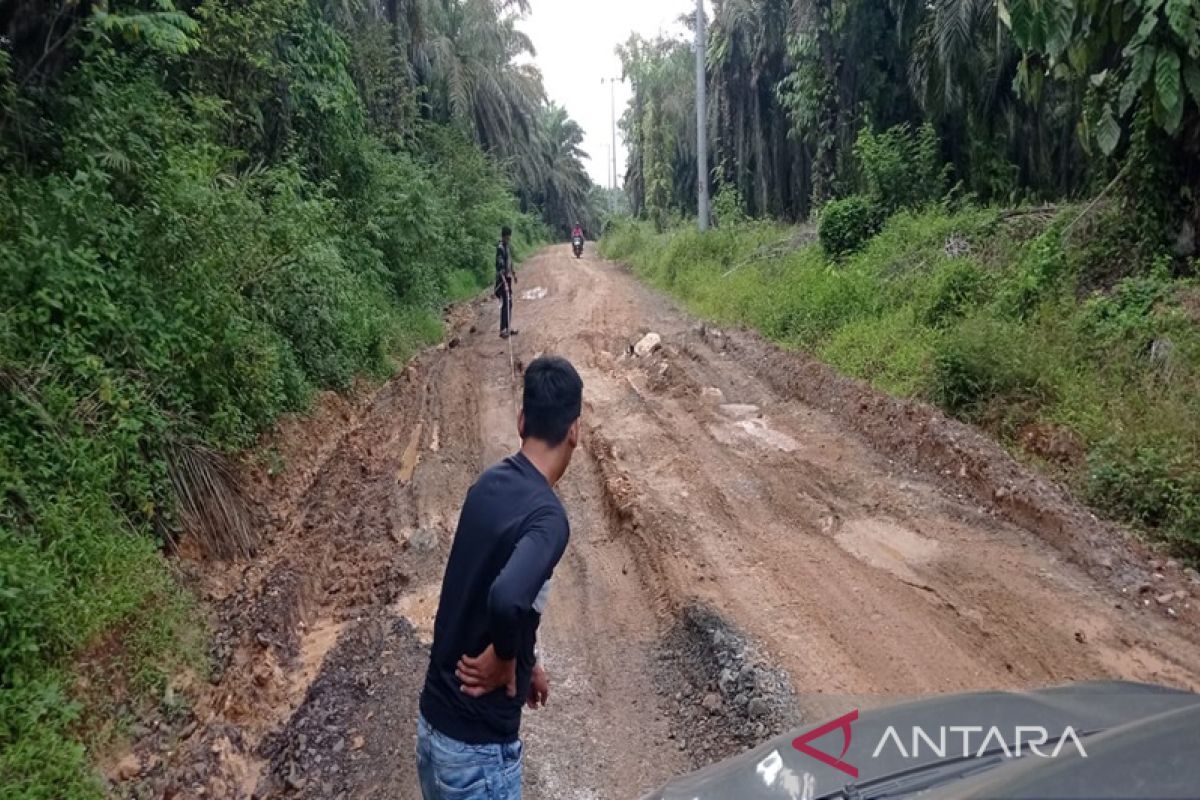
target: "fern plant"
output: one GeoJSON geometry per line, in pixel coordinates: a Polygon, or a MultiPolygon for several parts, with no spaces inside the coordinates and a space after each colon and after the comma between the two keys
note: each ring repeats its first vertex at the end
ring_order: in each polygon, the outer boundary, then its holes
{"type": "Polygon", "coordinates": [[[196,20],[176,8],[172,0],[153,0],[154,8],[150,10],[125,12],[111,11],[107,3],[97,5],[91,19],[91,27],[102,36],[117,38],[131,44],[139,44],[159,52],[177,55],[187,54],[199,45],[199,25],[196,20]]]}

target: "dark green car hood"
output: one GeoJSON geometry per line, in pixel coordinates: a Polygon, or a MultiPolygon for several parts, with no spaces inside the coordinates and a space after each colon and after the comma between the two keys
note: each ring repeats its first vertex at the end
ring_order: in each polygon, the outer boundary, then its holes
{"type": "Polygon", "coordinates": [[[674,780],[644,800],[796,800],[893,798],[919,796],[930,800],[1007,799],[1110,800],[1200,798],[1200,694],[1157,686],[1123,682],[1092,682],[1029,692],[984,692],[942,696],[857,712],[848,708],[846,717],[827,723],[828,732],[802,742],[826,756],[815,756],[794,747],[793,741],[823,727],[815,725],[790,731],[748,752],[674,780]],[[850,731],[850,742],[843,755],[845,731],[850,731]]]}

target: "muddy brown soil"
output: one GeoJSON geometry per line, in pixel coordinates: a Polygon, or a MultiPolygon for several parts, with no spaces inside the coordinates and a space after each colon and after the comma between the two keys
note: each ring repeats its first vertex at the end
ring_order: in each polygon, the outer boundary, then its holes
{"type": "Polygon", "coordinates": [[[183,564],[211,611],[216,669],[194,709],[140,738],[113,793],[130,797],[417,798],[412,748],[416,710],[441,575],[462,497],[479,470],[516,448],[515,417],[520,367],[542,352],[558,352],[575,362],[585,381],[584,443],[560,489],[574,532],[543,623],[540,648],[553,684],[549,708],[525,715],[527,798],[632,798],[675,774],[742,749],[797,721],[916,695],[977,689],[1038,687],[1091,678],[1123,678],[1200,689],[1199,587],[1020,467],[982,436],[924,407],[884,398],[796,354],[777,351],[751,336],[702,326],[613,264],[557,246],[532,259],[521,272],[514,340],[498,339],[496,304],[482,302],[456,310],[450,342],[426,353],[377,392],[326,402],[314,417],[286,424],[249,473],[264,522],[262,550],[250,564],[183,564]],[[639,358],[631,348],[649,330],[663,337],[657,351],[639,358]]]}

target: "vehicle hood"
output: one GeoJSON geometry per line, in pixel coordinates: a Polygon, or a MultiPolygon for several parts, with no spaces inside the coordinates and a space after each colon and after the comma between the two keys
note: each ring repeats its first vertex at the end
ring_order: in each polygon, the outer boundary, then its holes
{"type": "Polygon", "coordinates": [[[781,800],[853,799],[913,796],[912,776],[927,775],[936,767],[938,786],[924,785],[922,798],[941,800],[976,798],[1162,798],[1194,798],[1200,785],[1200,695],[1181,690],[1128,682],[1091,682],[1028,692],[985,692],[948,695],[858,712],[856,719],[843,719],[852,736],[843,756],[845,727],[836,727],[806,743],[858,772],[857,778],[793,747],[794,740],[823,726],[819,724],[792,730],[742,754],[673,780],[643,800],[781,800]],[[1049,737],[1039,749],[1052,757],[1033,756],[1027,744],[1039,735],[1030,729],[1044,728],[1049,737]],[[1021,757],[1003,755],[1015,753],[1018,726],[1024,730],[1021,757]],[[1078,747],[1067,734],[1068,727],[1077,737],[1078,747]],[[918,728],[927,739],[914,737],[918,728]],[[945,745],[938,739],[945,729],[945,745]]]}

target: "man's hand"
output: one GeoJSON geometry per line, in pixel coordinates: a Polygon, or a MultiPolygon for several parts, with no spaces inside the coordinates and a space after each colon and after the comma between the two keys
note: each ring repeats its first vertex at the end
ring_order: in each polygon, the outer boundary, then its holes
{"type": "Polygon", "coordinates": [[[460,658],[456,668],[456,675],[461,683],[461,691],[474,698],[478,698],[502,687],[506,689],[507,697],[516,697],[516,659],[502,660],[496,654],[493,646],[489,645],[485,651],[476,657],[464,656],[460,658]]]}
{"type": "Polygon", "coordinates": [[[532,673],[532,679],[527,699],[527,704],[530,709],[537,709],[545,706],[548,700],[549,690],[549,684],[548,677],[543,667],[539,664],[535,664],[532,673]]]}

